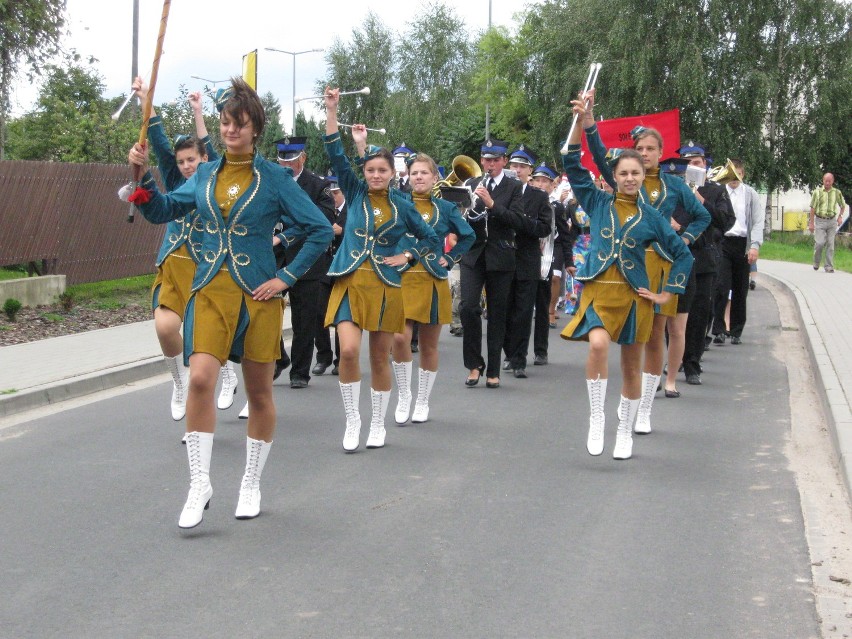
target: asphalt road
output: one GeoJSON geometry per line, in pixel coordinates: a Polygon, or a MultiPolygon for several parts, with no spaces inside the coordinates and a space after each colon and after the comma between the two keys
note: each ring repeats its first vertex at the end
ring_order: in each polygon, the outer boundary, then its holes
{"type": "MultiPolygon", "coordinates": [[[[529,367],[529,380],[504,377],[501,389],[464,388],[459,339],[443,334],[441,371],[436,382],[429,423],[401,428],[389,425],[386,448],[346,455],[340,446],[345,422],[335,376],[315,377],[307,390],[276,387],[280,426],[262,481],[262,516],[251,521],[233,519],[244,461],[245,423],[236,418],[245,396],[240,392],[232,409],[221,413],[210,472],[215,495],[200,527],[180,532],[176,522],[188,488],[186,456],[168,411],[169,385],[163,384],[0,430],[0,540],[0,637],[343,637],[802,638],[819,636],[799,494],[783,450],[791,429],[786,370],[772,355],[772,340],[781,332],[775,300],[761,288],[749,296],[750,318],[742,346],[711,347],[705,358],[705,385],[693,388],[680,381],[681,399],[656,399],[653,434],[636,438],[632,460],[612,460],[619,381],[617,349],[612,352],[606,451],[595,459],[586,454],[587,403],[583,371],[586,347],[552,336],[549,367],[529,367]]],[[[361,399],[363,421],[370,419],[366,379],[361,399]]]]}

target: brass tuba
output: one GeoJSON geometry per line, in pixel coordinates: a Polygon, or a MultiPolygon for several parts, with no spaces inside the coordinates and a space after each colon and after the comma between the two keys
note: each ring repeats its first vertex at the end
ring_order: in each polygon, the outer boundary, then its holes
{"type": "Polygon", "coordinates": [[[437,182],[433,188],[432,193],[433,197],[440,197],[440,190],[442,186],[458,187],[463,185],[467,180],[482,176],[482,171],[478,163],[473,159],[468,156],[462,155],[457,155],[452,161],[452,171],[447,177],[437,182]]]}
{"type": "Polygon", "coordinates": [[[721,185],[725,185],[734,181],[741,181],[741,177],[738,173],[733,163],[729,158],[727,160],[724,166],[714,167],[707,172],[707,179],[715,182],[721,185]]]}

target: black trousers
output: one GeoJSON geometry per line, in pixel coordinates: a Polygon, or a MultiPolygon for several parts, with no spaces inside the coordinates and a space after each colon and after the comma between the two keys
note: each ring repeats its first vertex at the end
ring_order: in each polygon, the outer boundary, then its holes
{"type": "Polygon", "coordinates": [[[330,335],[330,329],[324,326],[327,308],[331,290],[331,282],[319,281],[320,285],[320,296],[315,337],[316,353],[316,361],[327,366],[338,363],[339,359],[339,339],[335,338],[335,351],[338,359],[334,359],[335,355],[332,351],[330,335]]]}
{"type": "Polygon", "coordinates": [[[508,304],[507,330],[504,342],[504,351],[512,369],[525,369],[531,331],[537,291],[537,280],[523,280],[513,279],[510,291],[508,304]]]}
{"type": "Polygon", "coordinates": [[[290,379],[300,379],[309,380],[315,340],[317,336],[318,318],[320,313],[324,314],[325,308],[322,303],[324,283],[318,280],[300,280],[291,288],[289,294],[291,304],[290,309],[293,334],[291,349],[292,366],[290,370],[290,379]]]}
{"type": "Polygon", "coordinates": [[[463,329],[463,359],[465,368],[469,370],[486,366],[486,376],[493,378],[500,377],[500,356],[506,332],[508,298],[514,273],[513,271],[485,271],[485,256],[481,256],[473,266],[461,264],[461,287],[460,317],[463,329]],[[480,301],[483,288],[485,288],[488,317],[487,340],[487,363],[482,354],[482,312],[480,301]]]}
{"type": "Polygon", "coordinates": [[[548,352],[550,325],[550,320],[549,309],[551,301],[551,280],[538,280],[535,302],[533,347],[534,355],[547,357],[548,352]]]}
{"type": "Polygon", "coordinates": [[[682,361],[685,375],[698,374],[702,372],[700,362],[705,346],[705,337],[708,323],[711,317],[711,311],[714,291],[713,286],[716,275],[713,271],[704,273],[696,273],[695,278],[695,294],[689,312],[685,335],[685,349],[682,361]]]}
{"type": "Polygon", "coordinates": [[[725,332],[724,314],[728,299],[728,292],[731,291],[730,330],[730,336],[740,337],[746,322],[746,300],[748,292],[749,275],[750,267],[746,254],[747,238],[724,236],[721,247],[721,258],[719,264],[719,277],[714,296],[714,317],[712,333],[717,335],[725,332]]]}

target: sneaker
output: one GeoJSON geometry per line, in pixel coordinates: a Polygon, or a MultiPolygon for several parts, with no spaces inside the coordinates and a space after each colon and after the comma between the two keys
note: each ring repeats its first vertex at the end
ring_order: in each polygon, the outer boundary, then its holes
{"type": "Polygon", "coordinates": [[[713,343],[718,345],[722,345],[724,344],[726,339],[726,335],[724,333],[720,333],[720,334],[715,335],[713,339],[713,343]]]}

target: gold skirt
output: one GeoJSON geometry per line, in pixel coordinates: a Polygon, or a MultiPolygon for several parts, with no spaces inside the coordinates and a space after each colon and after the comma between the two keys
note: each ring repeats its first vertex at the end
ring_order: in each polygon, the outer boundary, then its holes
{"type": "Polygon", "coordinates": [[[653,306],[651,302],[640,297],[629,284],[618,269],[613,263],[606,271],[593,280],[585,281],[580,297],[578,309],[573,318],[560,334],[563,339],[587,341],[589,330],[599,327],[606,329],[612,341],[623,344],[645,343],[649,339],[653,324],[653,306]]]}
{"type": "Polygon", "coordinates": [[[428,273],[422,265],[420,263],[402,275],[402,292],[405,320],[412,320],[421,324],[450,324],[452,319],[452,302],[448,280],[439,279],[428,273]]]}
{"type": "MultiPolygon", "coordinates": [[[[646,249],[646,269],[649,280],[649,290],[655,293],[661,293],[668,279],[671,269],[672,264],[660,256],[651,246],[646,249]]],[[[664,305],[654,305],[654,313],[663,315],[669,317],[675,317],[677,313],[678,295],[673,294],[668,302],[664,305]]]]}
{"type": "Polygon", "coordinates": [[[395,333],[403,332],[405,324],[401,289],[387,285],[381,281],[371,266],[365,262],[352,273],[335,280],[331,293],[324,322],[326,326],[335,325],[342,321],[351,321],[363,330],[371,332],[380,331],[395,333]]]}
{"type": "Polygon", "coordinates": [[[191,293],[191,289],[196,269],[196,264],[192,259],[185,244],[167,256],[158,268],[152,288],[152,311],[161,306],[167,308],[178,314],[182,321],[187,304],[191,293]]]}
{"type": "Polygon", "coordinates": [[[261,363],[275,362],[280,356],[280,341],[282,326],[282,299],[276,298],[266,301],[257,301],[239,287],[224,267],[202,288],[193,294],[187,307],[184,331],[184,352],[186,358],[193,353],[209,353],[223,363],[231,356],[239,357],[261,363]]]}

